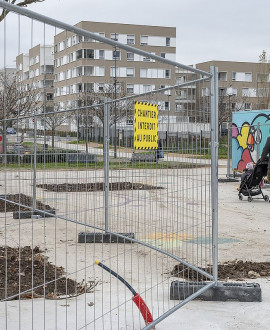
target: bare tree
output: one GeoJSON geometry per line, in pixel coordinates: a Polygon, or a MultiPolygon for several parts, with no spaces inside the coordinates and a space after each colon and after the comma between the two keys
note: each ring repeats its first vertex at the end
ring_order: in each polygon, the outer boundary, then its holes
{"type": "Polygon", "coordinates": [[[259,59],[257,81],[257,109],[267,109],[269,108],[270,100],[270,95],[269,91],[270,87],[270,65],[269,61],[267,57],[267,53],[264,49],[260,55],[259,54],[259,59]]]}
{"type": "Polygon", "coordinates": [[[56,105],[53,110],[52,112],[46,113],[44,115],[44,121],[46,129],[47,129],[51,130],[52,138],[52,149],[54,149],[55,145],[55,137],[57,129],[58,128],[71,119],[71,115],[69,111],[65,112],[66,111],[59,111],[61,110],[59,106],[57,105],[56,105]]]}
{"type": "MultiPolygon", "coordinates": [[[[21,1],[15,0],[3,0],[12,4],[15,4],[22,7],[26,7],[31,4],[36,3],[43,2],[46,0],[25,0],[21,1]]],[[[3,19],[7,16],[8,12],[7,10],[3,9],[2,8],[2,12],[0,16],[0,22],[4,20],[3,19]]]]}
{"type": "Polygon", "coordinates": [[[37,110],[41,107],[40,102],[40,91],[35,88],[33,84],[21,85],[18,81],[17,76],[13,74],[0,73],[0,120],[3,124],[0,129],[4,131],[4,126],[12,126],[13,124],[18,118],[26,115],[32,113],[37,110]]]}
{"type": "MultiPolygon", "coordinates": [[[[106,83],[103,88],[100,92],[88,91],[84,91],[80,93],[78,100],[78,107],[86,107],[85,109],[78,112],[77,115],[77,120],[78,126],[80,125],[84,127],[84,132],[86,144],[86,151],[88,151],[88,141],[89,127],[103,127],[104,123],[104,106],[98,106],[98,104],[103,103],[105,98],[112,100],[116,99],[115,98],[115,88],[114,84],[106,83]]],[[[112,126],[122,121],[131,119],[133,118],[131,108],[132,110],[132,102],[127,100],[124,100],[112,103],[110,114],[109,125],[112,126]]],[[[125,83],[117,84],[117,99],[126,97],[125,87],[125,83]]]]}
{"type": "MultiPolygon", "coordinates": [[[[40,97],[41,97],[39,90],[34,87],[34,84],[25,85],[21,85],[17,78],[16,74],[9,74],[5,71],[0,74],[0,133],[2,133],[3,143],[3,162],[6,163],[7,145],[6,128],[10,126],[11,127],[16,123],[22,123],[22,118],[27,115],[32,114],[40,109],[41,105],[40,97]]],[[[23,141],[23,133],[20,140],[23,141]]]]}

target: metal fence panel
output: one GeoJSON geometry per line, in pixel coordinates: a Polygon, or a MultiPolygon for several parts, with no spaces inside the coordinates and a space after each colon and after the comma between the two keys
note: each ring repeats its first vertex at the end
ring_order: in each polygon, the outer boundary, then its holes
{"type": "MultiPolygon", "coordinates": [[[[209,281],[202,291],[217,283],[217,163],[216,70],[208,74],[86,31],[0,1],[0,6],[18,13],[16,26],[14,22],[15,13],[10,13],[3,22],[3,87],[1,93],[3,104],[1,111],[2,151],[0,198],[1,211],[0,240],[1,283],[0,296],[0,328],[45,329],[129,329],[150,328],[198,295],[201,291],[179,300],[170,300],[170,289],[173,279],[185,282],[209,281]],[[114,72],[109,81],[90,80],[92,67],[112,70],[106,61],[92,57],[93,39],[102,42],[102,47],[114,54],[119,49],[124,59],[131,52],[147,58],[146,62],[154,76],[136,93],[127,82],[114,72]],[[26,49],[30,49],[29,59],[34,61],[37,55],[34,51],[37,44],[45,45],[51,42],[57,45],[64,40],[77,40],[76,45],[67,46],[54,54],[54,78],[51,71],[53,66],[46,56],[46,47],[42,47],[43,79],[35,79],[35,74],[30,66],[25,89],[25,79],[16,72],[15,109],[9,105],[8,88],[11,84],[6,66],[8,55],[18,59],[26,49]],[[156,148],[140,150],[134,148],[135,103],[158,106],[158,133],[156,148]],[[73,70],[64,60],[82,49],[88,50],[85,58],[74,61],[74,77],[70,84],[68,70],[73,70]],[[10,43],[8,27],[11,21],[19,36],[10,43]],[[45,88],[54,79],[53,105],[45,88]],[[26,37],[23,33],[22,24],[29,24],[31,33],[26,37]],[[23,108],[25,100],[31,97],[32,106],[23,108]],[[181,76],[182,83],[175,83],[175,71],[181,76]],[[207,96],[201,97],[201,90],[212,90],[207,96]],[[179,115],[173,115],[173,108],[179,109],[179,115]],[[12,127],[16,133],[8,132],[7,127],[12,127]],[[168,87],[168,73],[171,79],[168,87]],[[20,96],[21,89],[25,94],[20,96]]],[[[142,126],[150,128],[146,119],[142,126]]]]}

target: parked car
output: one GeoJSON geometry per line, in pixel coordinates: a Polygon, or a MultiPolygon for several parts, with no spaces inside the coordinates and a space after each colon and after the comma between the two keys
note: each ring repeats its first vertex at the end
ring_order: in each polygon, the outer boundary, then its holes
{"type": "Polygon", "coordinates": [[[6,134],[16,134],[16,130],[12,127],[10,127],[6,129],[6,134]]]}
{"type": "Polygon", "coordinates": [[[13,153],[19,154],[20,155],[24,155],[25,153],[25,149],[23,145],[19,144],[15,144],[13,148],[13,153]]]}

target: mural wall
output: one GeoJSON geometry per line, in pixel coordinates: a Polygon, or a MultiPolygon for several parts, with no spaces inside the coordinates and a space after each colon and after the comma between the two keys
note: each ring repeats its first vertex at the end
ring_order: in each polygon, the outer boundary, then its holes
{"type": "Polygon", "coordinates": [[[250,162],[256,163],[257,159],[257,149],[259,145],[260,155],[261,153],[267,138],[270,134],[270,109],[268,110],[240,111],[233,113],[232,123],[232,169],[242,170],[246,168],[246,164],[250,162]],[[257,129],[259,122],[260,124],[260,130],[257,129]]]}

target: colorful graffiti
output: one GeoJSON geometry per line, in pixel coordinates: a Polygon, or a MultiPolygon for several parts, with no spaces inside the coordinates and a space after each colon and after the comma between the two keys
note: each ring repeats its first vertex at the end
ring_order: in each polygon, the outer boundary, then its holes
{"type": "Polygon", "coordinates": [[[270,127],[270,110],[257,110],[248,112],[244,111],[233,113],[232,136],[232,168],[242,171],[246,168],[247,163],[257,161],[257,149],[259,146],[261,152],[266,140],[269,135],[270,127]],[[258,123],[260,124],[259,129],[258,128],[258,123]]]}

